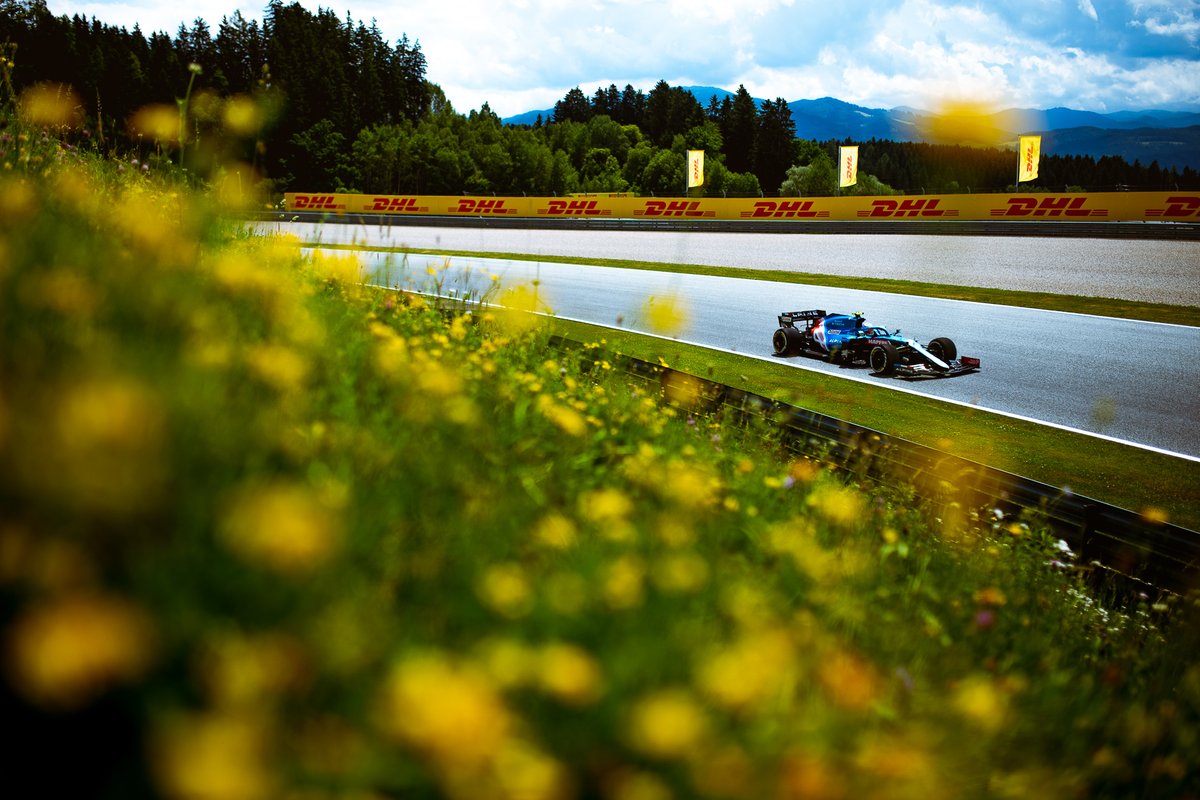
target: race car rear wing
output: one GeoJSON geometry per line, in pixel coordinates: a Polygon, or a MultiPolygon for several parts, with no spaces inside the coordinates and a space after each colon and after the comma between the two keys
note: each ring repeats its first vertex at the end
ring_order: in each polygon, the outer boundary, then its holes
{"type": "Polygon", "coordinates": [[[806,321],[824,318],[827,314],[825,310],[807,310],[781,313],[778,317],[780,327],[785,327],[794,326],[798,320],[806,321]]]}

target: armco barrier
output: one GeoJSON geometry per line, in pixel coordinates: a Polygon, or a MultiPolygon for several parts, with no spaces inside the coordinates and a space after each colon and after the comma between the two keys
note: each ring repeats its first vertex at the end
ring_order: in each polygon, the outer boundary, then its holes
{"type": "MultiPolygon", "coordinates": [[[[1183,593],[1200,588],[1200,533],[1166,523],[1083,496],[932,449],[928,447],[632,357],[605,353],[606,360],[633,376],[660,385],[667,401],[695,412],[722,412],[759,418],[778,428],[783,444],[794,451],[814,454],[839,468],[880,483],[914,486],[922,498],[957,502],[960,508],[988,513],[997,508],[1008,517],[1021,510],[1034,511],[1074,550],[1079,565],[1094,564],[1126,589],[1183,593]]],[[[551,343],[561,350],[583,351],[583,344],[557,336],[551,343]]]]}
{"type": "Polygon", "coordinates": [[[742,221],[746,222],[849,221],[889,222],[972,221],[1014,222],[1019,221],[1096,222],[1109,221],[1200,222],[1200,192],[1145,192],[1047,193],[1033,192],[1009,194],[961,194],[884,197],[742,198],[668,198],[617,196],[537,197],[441,196],[401,196],[331,193],[286,193],[283,206],[287,212],[310,212],[336,214],[367,214],[406,217],[454,217],[499,219],[627,219],[647,221],[742,221]]]}

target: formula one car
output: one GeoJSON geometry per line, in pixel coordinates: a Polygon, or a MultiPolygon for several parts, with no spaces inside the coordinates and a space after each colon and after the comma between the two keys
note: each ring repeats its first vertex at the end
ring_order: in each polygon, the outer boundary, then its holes
{"type": "Polygon", "coordinates": [[[816,356],[847,365],[866,364],[875,375],[895,375],[906,378],[946,377],[975,371],[980,368],[980,359],[971,357],[959,357],[954,342],[945,337],[934,338],[924,345],[913,339],[902,337],[899,330],[890,333],[884,328],[867,325],[862,313],[849,314],[827,313],[824,309],[782,313],[778,317],[779,326],[772,339],[776,356],[807,355],[816,356]]]}

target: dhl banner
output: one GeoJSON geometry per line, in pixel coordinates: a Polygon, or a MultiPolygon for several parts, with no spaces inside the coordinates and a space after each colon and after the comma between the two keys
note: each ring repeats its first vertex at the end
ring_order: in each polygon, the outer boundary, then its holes
{"type": "Polygon", "coordinates": [[[519,197],[461,196],[394,196],[322,193],[286,193],[284,203],[287,211],[418,216],[443,216],[537,218],[615,218],[657,220],[927,220],[1192,221],[1200,219],[1200,193],[1172,192],[1113,192],[1103,193],[956,194],[879,197],[745,198],[664,198],[621,196],[519,197]]]}

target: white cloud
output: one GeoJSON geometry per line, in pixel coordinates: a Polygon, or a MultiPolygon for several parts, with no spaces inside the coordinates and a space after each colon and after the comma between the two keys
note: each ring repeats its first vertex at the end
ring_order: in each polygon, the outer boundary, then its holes
{"type": "MultiPolygon", "coordinates": [[[[393,43],[405,34],[425,52],[428,79],[440,85],[460,113],[487,103],[501,116],[550,107],[575,85],[588,93],[611,83],[649,91],[657,83],[713,85],[732,90],[743,83],[755,96],[796,100],[829,95],[874,108],[925,104],[950,93],[1021,107],[1064,105],[1095,110],[1197,104],[1199,3],[1174,0],[1133,0],[1125,6],[1105,4],[1100,15],[1093,0],[1011,0],[1003,4],[979,4],[962,0],[840,0],[834,4],[809,0],[587,0],[575,4],[552,0],[443,0],[437,3],[397,3],[392,0],[342,0],[354,20],[376,20],[383,35],[393,43]]],[[[196,0],[184,7],[147,1],[49,0],[52,13],[81,14],[128,27],[137,19],[144,33],[177,30],[179,23],[202,16],[214,31],[221,18],[239,8],[246,18],[262,19],[264,0],[240,7],[237,0],[196,0]]],[[[328,0],[299,0],[307,8],[329,7],[328,0]]]]}

